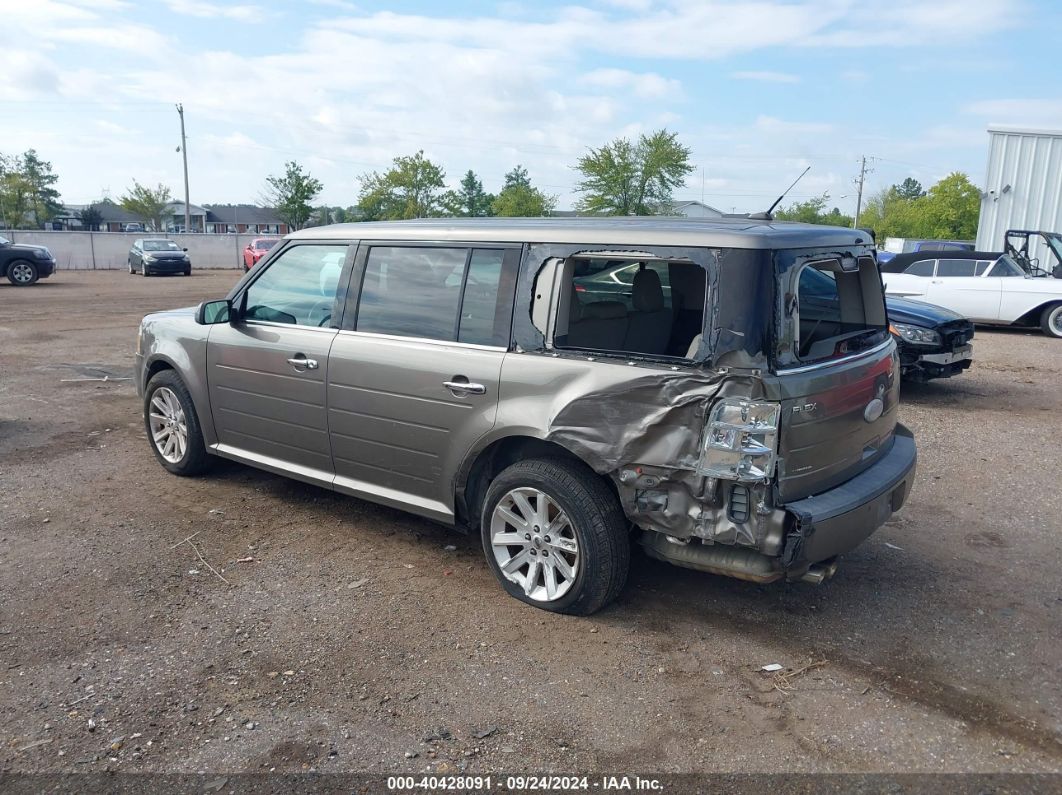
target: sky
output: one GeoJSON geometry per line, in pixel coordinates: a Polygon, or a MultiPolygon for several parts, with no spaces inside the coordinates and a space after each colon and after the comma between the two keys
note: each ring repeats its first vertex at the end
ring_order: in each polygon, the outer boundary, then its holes
{"type": "Polygon", "coordinates": [[[674,198],[702,200],[727,212],[764,210],[807,165],[812,168],[785,202],[829,194],[829,204],[853,213],[861,158],[868,157],[867,194],[912,176],[928,186],[955,170],[982,184],[987,158],[988,124],[1062,130],[1062,65],[1057,52],[1062,6],[1057,0],[583,0],[579,2],[368,2],[341,0],[214,2],[202,0],[0,0],[0,152],[13,155],[32,147],[55,168],[64,202],[81,204],[121,195],[133,181],[170,186],[175,197],[184,197],[177,102],[185,108],[192,203],[260,202],[267,175],[282,173],[285,161],[297,160],[325,185],[318,204],[354,205],[360,177],[418,149],[443,166],[451,186],[470,168],[495,192],[516,163],[565,210],[578,201],[576,161],[592,147],[666,127],[691,149],[694,172],[674,198]]]}

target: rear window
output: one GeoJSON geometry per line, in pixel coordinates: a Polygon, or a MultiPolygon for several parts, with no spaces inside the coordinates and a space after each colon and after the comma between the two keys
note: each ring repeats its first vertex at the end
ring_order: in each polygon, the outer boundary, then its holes
{"type": "Polygon", "coordinates": [[[553,345],[558,348],[634,354],[646,356],[677,358],[692,358],[698,346],[703,325],[707,276],[704,269],[692,262],[657,259],[606,259],[572,258],[566,271],[571,274],[567,284],[566,317],[559,319],[553,345]]]}
{"type": "Polygon", "coordinates": [[[872,258],[863,257],[858,260],[858,269],[844,271],[839,260],[826,260],[810,263],[800,268],[796,276],[796,303],[794,315],[796,319],[795,347],[798,358],[803,362],[818,362],[840,357],[866,349],[885,339],[887,324],[880,282],[872,258]]]}

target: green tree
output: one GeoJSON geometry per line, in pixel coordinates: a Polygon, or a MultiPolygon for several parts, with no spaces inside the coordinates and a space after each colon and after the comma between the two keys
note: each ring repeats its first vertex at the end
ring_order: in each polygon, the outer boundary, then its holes
{"type": "Polygon", "coordinates": [[[584,176],[575,189],[585,195],[578,203],[579,209],[595,214],[614,215],[646,215],[668,213],[674,188],[684,186],[686,176],[694,170],[689,161],[690,149],[677,141],[677,134],[662,129],[651,134],[642,134],[635,143],[625,138],[618,138],[596,150],[592,149],[578,161],[576,168],[584,176]]]}
{"type": "Polygon", "coordinates": [[[382,174],[375,172],[367,173],[359,178],[361,185],[357,206],[364,220],[386,220],[437,217],[444,215],[448,209],[445,199],[445,173],[442,167],[424,157],[421,150],[411,156],[401,156],[394,158],[391,169],[382,174]]]}
{"type": "Polygon", "coordinates": [[[480,217],[492,215],[492,203],[495,197],[485,191],[481,181],[470,168],[464,176],[457,191],[453,192],[448,201],[452,206],[455,215],[467,217],[480,217]]]}
{"type": "Polygon", "coordinates": [[[976,238],[981,200],[980,192],[963,173],[953,172],[930,188],[924,199],[920,200],[925,206],[923,217],[925,236],[931,238],[956,239],[971,239],[976,238]]]}
{"type": "Polygon", "coordinates": [[[165,211],[171,200],[171,192],[169,188],[161,184],[154,188],[142,185],[134,179],[133,185],[126,194],[121,197],[120,206],[128,212],[142,220],[145,225],[153,231],[159,232],[164,230],[163,218],[165,211]]]}
{"type": "Polygon", "coordinates": [[[22,228],[25,224],[30,207],[30,196],[33,188],[22,172],[19,158],[0,155],[0,218],[6,228],[22,228]]]}
{"type": "Polygon", "coordinates": [[[528,170],[520,164],[517,164],[511,171],[506,174],[504,179],[503,190],[515,187],[532,187],[529,177],[528,170]]]}
{"type": "Polygon", "coordinates": [[[829,195],[825,193],[820,196],[811,198],[801,202],[795,202],[775,212],[774,216],[777,220],[792,221],[815,224],[842,226],[851,226],[852,220],[851,216],[844,215],[836,206],[826,213],[825,209],[829,200],[829,195]]]}
{"type": "Polygon", "coordinates": [[[896,194],[900,199],[912,200],[925,195],[922,185],[918,181],[910,177],[906,177],[901,184],[893,186],[896,194]]]}
{"type": "Polygon", "coordinates": [[[47,222],[62,212],[63,208],[60,202],[60,194],[54,187],[59,177],[53,173],[51,163],[41,160],[34,149],[29,149],[22,155],[21,170],[24,177],[29,186],[29,210],[36,228],[41,228],[47,222]]]}
{"type": "Polygon", "coordinates": [[[306,225],[314,212],[312,204],[323,188],[322,183],[307,172],[296,161],[287,161],[285,165],[285,172],[282,176],[271,175],[266,178],[266,186],[263,196],[264,201],[276,210],[278,216],[292,229],[300,229],[306,225]]]}
{"type": "Polygon", "coordinates": [[[860,216],[860,226],[873,228],[879,242],[888,237],[939,239],[972,239],[976,237],[980,206],[980,193],[964,173],[955,172],[931,187],[928,192],[909,198],[911,191],[902,191],[903,184],[887,188],[872,196],[860,216]]]}
{"type": "Polygon", "coordinates": [[[99,207],[95,204],[90,204],[78,213],[79,220],[86,231],[99,231],[99,227],[103,222],[103,214],[99,207]]]}
{"type": "Polygon", "coordinates": [[[491,201],[491,213],[498,216],[515,217],[537,217],[549,215],[556,207],[556,197],[546,194],[531,184],[527,169],[519,164],[505,175],[503,190],[491,201]]]}

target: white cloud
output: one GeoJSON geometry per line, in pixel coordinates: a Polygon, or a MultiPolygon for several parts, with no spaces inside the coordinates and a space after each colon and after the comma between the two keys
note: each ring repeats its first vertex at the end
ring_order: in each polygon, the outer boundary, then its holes
{"type": "Polygon", "coordinates": [[[796,75],[788,73],[772,71],[740,71],[731,73],[731,77],[736,79],[766,82],[795,84],[800,82],[801,78],[796,75]]]}
{"type": "Polygon", "coordinates": [[[208,2],[204,0],[166,0],[166,4],[172,12],[184,15],[205,18],[226,18],[248,22],[260,21],[266,11],[259,6],[251,5],[233,5],[221,2],[208,2]]]}
{"type": "Polygon", "coordinates": [[[1054,129],[1062,129],[1062,100],[1055,98],[1028,99],[1024,98],[986,100],[971,103],[963,107],[963,113],[982,117],[987,123],[1020,127],[1044,127],[1054,129]]]}
{"type": "Polygon", "coordinates": [[[649,99],[679,98],[682,94],[681,81],[663,77],[655,73],[638,73],[618,68],[603,68],[586,73],[580,78],[580,82],[585,85],[609,89],[621,89],[629,91],[639,98],[649,99]]]}

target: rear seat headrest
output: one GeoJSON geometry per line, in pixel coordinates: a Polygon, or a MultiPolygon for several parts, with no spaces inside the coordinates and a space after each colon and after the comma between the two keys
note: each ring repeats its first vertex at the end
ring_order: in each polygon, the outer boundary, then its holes
{"type": "Polygon", "coordinates": [[[582,310],[582,319],[614,319],[625,318],[627,314],[627,310],[625,304],[619,301],[599,301],[583,305],[582,310]]]}
{"type": "Polygon", "coordinates": [[[655,270],[648,268],[642,268],[635,274],[632,285],[632,301],[634,310],[644,312],[655,312],[664,309],[665,304],[663,291],[659,275],[655,270]]]}

